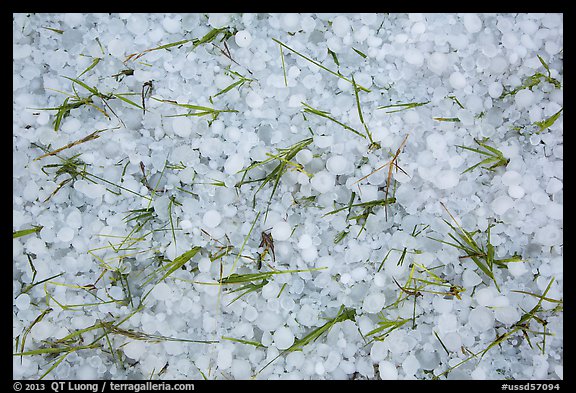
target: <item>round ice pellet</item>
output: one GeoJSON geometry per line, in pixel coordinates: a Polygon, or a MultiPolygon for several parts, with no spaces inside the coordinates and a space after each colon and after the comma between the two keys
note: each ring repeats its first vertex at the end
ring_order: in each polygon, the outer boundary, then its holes
{"type": "Polygon", "coordinates": [[[492,210],[498,215],[502,215],[503,214],[514,205],[514,201],[508,196],[507,195],[503,195],[496,198],[492,201],[491,206],[492,210]]]}
{"type": "Polygon", "coordinates": [[[397,380],[398,378],[398,371],[395,365],[389,361],[381,361],[379,364],[379,369],[378,367],[380,378],[383,380],[397,380]]]}
{"type": "Polygon", "coordinates": [[[407,63],[419,67],[423,64],[424,58],[424,57],[421,51],[417,49],[408,49],[405,53],[404,57],[407,63]]]}
{"type": "Polygon", "coordinates": [[[456,71],[451,74],[449,78],[449,82],[451,87],[457,90],[462,89],[467,85],[467,81],[465,76],[461,73],[456,71]]]}
{"type": "Polygon", "coordinates": [[[436,179],[436,186],[440,189],[449,189],[454,187],[459,184],[459,176],[458,172],[451,170],[444,170],[437,173],[436,179]]]}
{"type": "Polygon", "coordinates": [[[407,358],[403,361],[402,366],[404,373],[409,376],[413,375],[418,371],[420,367],[420,363],[416,357],[411,354],[406,357],[407,358]]]}
{"type": "Polygon", "coordinates": [[[482,281],[481,277],[473,270],[469,268],[464,270],[463,277],[463,283],[465,287],[473,287],[481,283],[482,281]]]}
{"type": "Polygon", "coordinates": [[[123,353],[130,358],[135,360],[139,360],[144,354],[146,350],[146,344],[143,342],[138,340],[134,340],[127,343],[122,348],[123,353]]]}
{"type": "Polygon", "coordinates": [[[375,362],[379,362],[385,358],[388,352],[388,346],[385,342],[381,341],[376,341],[372,346],[372,347],[370,351],[370,355],[371,359],[375,362]]]}
{"type": "Polygon", "coordinates": [[[288,327],[283,326],[278,328],[274,333],[273,336],[275,346],[280,350],[283,350],[288,348],[294,343],[295,337],[291,329],[288,327]]]}
{"type": "Polygon", "coordinates": [[[26,310],[29,308],[30,302],[30,297],[27,293],[23,293],[15,299],[15,306],[20,310],[26,310]]]}
{"type": "Polygon", "coordinates": [[[228,369],[232,364],[232,353],[229,349],[223,348],[225,349],[221,349],[218,351],[217,360],[217,367],[220,369],[228,369]]]}
{"type": "Polygon", "coordinates": [[[513,198],[516,199],[522,198],[525,194],[524,188],[518,185],[513,185],[508,187],[508,195],[513,198]]]}
{"type": "Polygon", "coordinates": [[[272,230],[271,232],[272,236],[275,241],[283,241],[288,240],[291,234],[292,230],[291,226],[286,222],[284,221],[279,221],[274,225],[272,230]]]}
{"type": "Polygon", "coordinates": [[[522,109],[530,107],[531,106],[534,100],[534,94],[531,90],[527,89],[522,89],[516,93],[514,97],[516,105],[520,108],[522,109]]]}
{"type": "Polygon", "coordinates": [[[477,14],[470,13],[466,13],[463,18],[464,25],[466,29],[469,33],[476,33],[480,31],[482,27],[482,22],[480,18],[479,18],[477,14]]]}
{"type": "Polygon", "coordinates": [[[497,82],[492,82],[488,87],[488,94],[493,98],[497,98],[501,96],[503,91],[503,87],[501,83],[497,82]]]}
{"type": "Polygon", "coordinates": [[[435,52],[430,55],[428,59],[428,68],[437,75],[441,75],[446,69],[448,65],[448,57],[444,54],[439,52],[435,52]]]}
{"type": "Polygon", "coordinates": [[[245,161],[244,155],[238,154],[234,154],[230,156],[229,156],[226,161],[224,165],[224,172],[228,174],[234,174],[241,170],[244,167],[245,161]]]}
{"type": "Polygon", "coordinates": [[[364,299],[362,307],[363,311],[369,313],[376,313],[380,311],[384,307],[385,303],[385,297],[383,293],[374,293],[366,296],[364,299]]]}
{"type": "Polygon", "coordinates": [[[484,307],[478,307],[469,312],[469,324],[474,330],[478,332],[482,332],[487,330],[493,327],[494,323],[494,317],[493,312],[488,309],[484,307]]]}
{"type": "Polygon", "coordinates": [[[210,228],[214,228],[218,226],[220,224],[221,220],[221,216],[219,212],[215,210],[209,210],[204,214],[203,219],[203,224],[208,227],[210,228]]]}
{"type": "Polygon", "coordinates": [[[335,177],[330,173],[326,171],[320,171],[313,176],[310,182],[313,189],[314,189],[320,193],[325,193],[333,190],[335,183],[335,177]]]}
{"type": "Polygon", "coordinates": [[[502,182],[505,186],[518,185],[522,182],[522,178],[521,174],[516,171],[512,170],[508,170],[502,175],[501,180],[502,182]]]}
{"type": "Polygon", "coordinates": [[[246,96],[246,102],[248,106],[255,109],[260,108],[263,104],[264,101],[260,94],[254,91],[250,91],[246,96]]]}
{"type": "Polygon", "coordinates": [[[342,37],[346,36],[349,32],[350,28],[350,23],[348,19],[345,15],[339,15],[334,18],[332,22],[332,27],[333,31],[336,36],[342,37]]]}
{"type": "Polygon", "coordinates": [[[65,243],[70,242],[74,237],[74,231],[72,228],[68,227],[63,227],[58,231],[57,236],[59,240],[65,243]]]}
{"type": "Polygon", "coordinates": [[[238,46],[242,48],[248,47],[251,43],[252,41],[252,37],[249,31],[245,30],[241,30],[236,33],[235,37],[235,41],[238,46]]]}
{"type": "Polygon", "coordinates": [[[297,246],[301,249],[306,249],[312,246],[313,245],[311,236],[307,234],[304,234],[300,236],[299,241],[297,246]]]}
{"type": "Polygon", "coordinates": [[[154,287],[151,293],[154,298],[160,301],[164,301],[169,299],[173,296],[172,290],[169,285],[163,282],[161,283],[160,283],[154,287]]]}
{"type": "Polygon", "coordinates": [[[192,121],[187,117],[177,117],[172,120],[172,128],[175,134],[183,138],[189,137],[192,132],[192,121]]]}
{"type": "Polygon", "coordinates": [[[348,161],[344,156],[336,155],[332,155],[326,162],[326,169],[331,173],[335,175],[339,175],[344,173],[346,170],[348,161]]]}

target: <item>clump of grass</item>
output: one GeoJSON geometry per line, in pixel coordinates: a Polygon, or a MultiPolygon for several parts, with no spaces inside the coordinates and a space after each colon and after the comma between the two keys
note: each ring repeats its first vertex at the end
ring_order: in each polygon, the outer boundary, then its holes
{"type": "Polygon", "coordinates": [[[220,91],[210,98],[210,102],[212,102],[212,99],[224,94],[233,89],[237,87],[239,89],[246,84],[251,85],[249,84],[255,80],[244,76],[237,72],[236,72],[229,69],[224,73],[234,79],[235,81],[220,91]]]}
{"type": "MultiPolygon", "coordinates": [[[[272,37],[272,40],[281,46],[292,52],[313,64],[337,77],[342,79],[352,84],[354,82],[349,78],[344,77],[343,75],[338,72],[331,70],[320,63],[304,55],[290,47],[278,40],[272,37]]],[[[370,90],[358,84],[358,88],[366,92],[370,92],[370,90]]]]}
{"type": "Polygon", "coordinates": [[[563,110],[563,108],[560,109],[560,110],[551,116],[541,121],[538,121],[533,124],[538,127],[538,131],[535,133],[539,134],[541,133],[553,125],[560,116],[560,115],[563,110]]]}
{"type": "Polygon", "coordinates": [[[483,155],[487,157],[476,164],[468,168],[461,173],[463,174],[469,172],[479,166],[490,171],[494,171],[496,167],[505,166],[511,161],[505,157],[501,151],[495,148],[490,146],[486,143],[488,139],[486,137],[482,142],[474,138],[474,142],[484,149],[483,150],[465,146],[460,145],[456,145],[457,147],[483,155]],[[489,165],[491,166],[484,166],[489,165]]]}
{"type": "Polygon", "coordinates": [[[451,218],[455,225],[444,219],[442,220],[451,228],[452,232],[447,235],[455,242],[449,242],[429,237],[430,238],[453,247],[466,253],[459,259],[471,259],[481,271],[493,281],[499,292],[500,290],[494,274],[494,269],[496,266],[502,268],[507,268],[507,263],[514,262],[522,262],[522,257],[516,254],[511,257],[502,259],[496,259],[494,247],[490,242],[490,229],[494,224],[489,225],[486,232],[486,240],[484,245],[476,241],[474,237],[479,233],[479,231],[469,232],[462,228],[458,222],[445,206],[441,201],[442,206],[451,218]]]}
{"type": "Polygon", "coordinates": [[[304,107],[304,113],[308,113],[313,114],[317,116],[325,118],[332,121],[347,130],[363,138],[367,138],[364,134],[349,126],[337,120],[331,116],[329,112],[324,111],[314,108],[303,101],[302,104],[304,107]]]}
{"type": "Polygon", "coordinates": [[[264,160],[255,162],[246,168],[240,171],[239,173],[243,173],[243,177],[235,186],[236,188],[248,183],[260,182],[261,184],[255,192],[253,198],[253,209],[256,205],[256,196],[263,188],[268,183],[273,182],[273,187],[267,204],[266,213],[266,217],[272,199],[278,187],[281,178],[286,171],[290,168],[305,173],[302,165],[291,161],[296,155],[300,151],[313,142],[313,138],[306,138],[287,148],[279,148],[277,154],[272,154],[268,153],[268,158],[264,160]],[[264,177],[257,179],[245,180],[247,173],[255,168],[263,166],[276,160],[278,163],[271,172],[270,172],[264,177]]]}
{"type": "MultiPolygon", "coordinates": [[[[96,105],[94,99],[99,98],[102,102],[119,120],[122,124],[122,121],[115,113],[107,102],[117,98],[127,103],[140,109],[144,108],[125,97],[126,95],[130,95],[133,93],[111,93],[105,94],[101,92],[94,86],[89,86],[76,78],[72,78],[64,76],[64,78],[69,79],[72,83],[73,94],[57,91],[68,96],[59,107],[36,108],[40,110],[52,110],[56,111],[56,115],[53,124],[55,132],[59,130],[62,122],[69,115],[72,110],[87,106],[91,107],[95,109],[108,119],[111,118],[103,107],[96,105]],[[91,93],[87,96],[80,96],[74,85],[78,85],[91,93]]],[[[94,64],[86,70],[88,70],[98,63],[94,64]]]]}
{"type": "Polygon", "coordinates": [[[536,337],[541,336],[542,338],[539,348],[543,354],[545,350],[546,337],[552,334],[546,330],[547,321],[541,314],[546,312],[555,313],[562,309],[562,300],[553,299],[546,297],[555,279],[556,278],[552,277],[542,295],[539,295],[523,291],[512,291],[529,295],[539,299],[538,303],[529,311],[525,312],[519,320],[511,326],[508,330],[503,333],[498,335],[486,348],[476,353],[468,352],[472,355],[450,367],[445,371],[440,374],[434,376],[433,379],[438,379],[443,376],[447,375],[451,371],[474,358],[481,360],[485,355],[489,351],[496,346],[500,346],[517,333],[521,333],[528,343],[531,348],[533,348],[530,338],[529,333],[536,337]],[[550,311],[544,310],[542,306],[543,301],[559,304],[556,308],[550,311]],[[529,325],[533,322],[543,326],[543,331],[532,330],[529,325]]]}
{"type": "Polygon", "coordinates": [[[285,350],[281,352],[260,369],[252,378],[254,378],[277,359],[287,353],[297,351],[301,351],[303,347],[315,341],[325,334],[336,324],[348,320],[355,321],[356,314],[356,310],[351,308],[346,308],[343,304],[335,317],[331,318],[323,325],[313,330],[305,336],[300,339],[295,340],[294,344],[285,350]]]}
{"type": "MultiPolygon", "coordinates": [[[[367,175],[361,178],[354,183],[354,185],[364,180],[375,173],[387,166],[388,166],[388,171],[387,182],[385,190],[385,196],[384,200],[388,200],[389,191],[390,185],[392,182],[392,172],[395,167],[396,171],[400,170],[407,175],[407,173],[399,167],[398,162],[398,158],[407,141],[409,134],[407,134],[404,138],[396,152],[389,161],[376,169],[367,175]]],[[[386,203],[385,208],[385,218],[387,221],[387,210],[386,203]]],[[[394,200],[395,203],[395,197],[394,200]]]]}
{"type": "Polygon", "coordinates": [[[551,73],[548,65],[539,54],[537,56],[540,62],[547,72],[546,76],[540,72],[537,72],[525,79],[525,81],[519,86],[509,91],[504,91],[499,98],[502,99],[510,95],[514,95],[521,90],[526,89],[532,90],[536,86],[542,82],[543,80],[551,84],[558,89],[562,87],[561,82],[551,76],[551,73]]]}
{"type": "Polygon", "coordinates": [[[221,28],[213,28],[206,34],[202,38],[186,39],[182,40],[171,43],[161,45],[153,48],[147,49],[141,52],[133,53],[129,55],[125,58],[124,63],[126,63],[129,61],[134,61],[151,52],[164,49],[169,49],[175,47],[180,47],[190,42],[194,43],[193,44],[193,49],[203,44],[209,43],[215,41],[218,35],[222,34],[221,41],[225,40],[229,38],[236,33],[228,27],[223,27],[221,28]]]}
{"type": "MultiPolygon", "coordinates": [[[[388,205],[396,202],[396,199],[392,197],[393,198],[386,198],[378,200],[371,201],[354,204],[348,204],[348,205],[331,211],[323,215],[322,217],[338,213],[347,209],[349,210],[348,220],[355,220],[358,222],[362,222],[362,226],[358,234],[358,237],[364,229],[366,225],[369,215],[374,214],[374,208],[381,206],[385,207],[388,205]],[[357,207],[362,208],[362,211],[358,214],[354,216],[350,216],[351,208],[355,208],[357,207]]],[[[345,235],[336,235],[341,236],[339,240],[340,242],[345,235]]]]}
{"type": "Polygon", "coordinates": [[[217,109],[204,106],[197,105],[191,104],[185,104],[179,103],[173,100],[161,99],[150,97],[153,99],[160,102],[166,103],[188,109],[189,111],[183,114],[169,115],[165,117],[193,117],[212,116],[212,121],[216,120],[218,116],[222,113],[234,113],[238,112],[237,110],[225,109],[217,109]]]}

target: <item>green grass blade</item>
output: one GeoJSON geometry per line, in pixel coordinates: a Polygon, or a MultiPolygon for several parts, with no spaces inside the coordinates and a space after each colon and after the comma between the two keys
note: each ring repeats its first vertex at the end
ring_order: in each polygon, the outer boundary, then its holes
{"type": "Polygon", "coordinates": [[[13,232],[13,239],[32,234],[33,233],[38,233],[44,227],[42,226],[35,226],[33,227],[28,229],[16,231],[13,232]]]}

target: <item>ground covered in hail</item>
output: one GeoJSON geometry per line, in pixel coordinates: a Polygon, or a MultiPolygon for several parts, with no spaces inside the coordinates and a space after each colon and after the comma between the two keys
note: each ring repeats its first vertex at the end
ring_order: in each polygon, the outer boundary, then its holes
{"type": "Polygon", "coordinates": [[[18,14],[13,16],[13,378],[28,379],[563,379],[563,14],[18,14]]]}

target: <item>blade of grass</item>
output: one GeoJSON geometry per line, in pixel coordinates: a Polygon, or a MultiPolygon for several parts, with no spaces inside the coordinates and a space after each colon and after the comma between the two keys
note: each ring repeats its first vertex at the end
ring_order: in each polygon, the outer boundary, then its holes
{"type": "MultiPolygon", "coordinates": [[[[339,73],[331,70],[326,67],[325,66],[306,56],[291,48],[278,40],[274,38],[272,38],[272,40],[292,52],[308,61],[322,69],[352,84],[352,81],[339,73]]],[[[368,92],[372,91],[360,85],[358,87],[362,90],[368,92]]]]}

